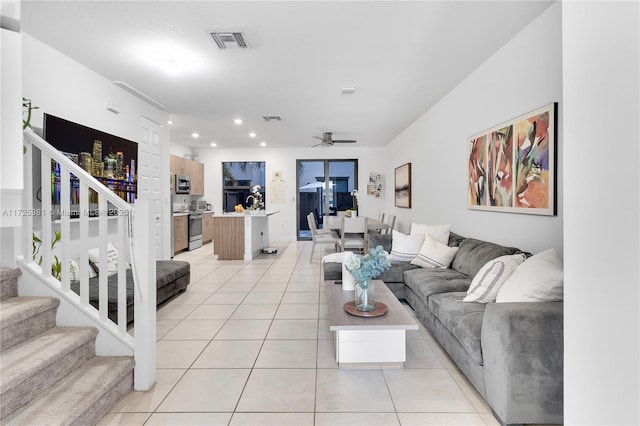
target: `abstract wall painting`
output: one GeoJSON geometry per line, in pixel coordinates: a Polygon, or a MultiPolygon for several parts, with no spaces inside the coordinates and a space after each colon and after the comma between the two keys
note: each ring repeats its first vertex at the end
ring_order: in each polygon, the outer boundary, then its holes
{"type": "Polygon", "coordinates": [[[556,215],[555,171],[557,103],[552,103],[471,137],[467,139],[468,151],[468,209],[544,215],[556,215]]]}
{"type": "Polygon", "coordinates": [[[395,206],[403,208],[411,208],[411,163],[407,163],[403,165],[395,168],[395,179],[394,183],[395,189],[395,206]]]}

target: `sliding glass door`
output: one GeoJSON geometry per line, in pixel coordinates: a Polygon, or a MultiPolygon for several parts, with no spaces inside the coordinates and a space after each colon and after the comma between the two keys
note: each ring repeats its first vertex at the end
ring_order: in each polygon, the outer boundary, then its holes
{"type": "Polygon", "coordinates": [[[298,190],[297,201],[297,230],[298,240],[311,240],[311,232],[307,220],[307,216],[310,212],[314,213],[317,228],[321,229],[324,215],[336,215],[338,211],[343,211],[353,207],[353,199],[350,194],[357,185],[357,160],[297,160],[297,186],[298,190]]]}

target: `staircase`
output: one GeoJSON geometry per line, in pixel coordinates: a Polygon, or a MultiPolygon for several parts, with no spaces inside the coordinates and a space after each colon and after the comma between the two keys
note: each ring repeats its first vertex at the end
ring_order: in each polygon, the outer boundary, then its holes
{"type": "Polygon", "coordinates": [[[56,325],[56,313],[60,302],[57,298],[39,297],[18,297],[17,281],[21,273],[19,269],[2,269],[0,271],[0,420],[3,425],[96,425],[113,407],[118,401],[132,391],[134,362],[132,356],[102,357],[95,355],[95,342],[98,331],[91,327],[65,327],[56,325]]]}

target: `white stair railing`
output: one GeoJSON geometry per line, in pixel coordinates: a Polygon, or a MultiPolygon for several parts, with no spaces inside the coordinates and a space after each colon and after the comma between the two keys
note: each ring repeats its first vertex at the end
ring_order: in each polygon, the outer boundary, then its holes
{"type": "MultiPolygon", "coordinates": [[[[136,390],[148,390],[155,382],[155,260],[144,242],[138,248],[134,240],[134,226],[136,235],[152,235],[152,221],[140,216],[134,224],[135,212],[133,207],[31,130],[24,129],[24,169],[22,258],[20,262],[50,288],[94,321],[100,330],[110,334],[127,348],[136,359],[135,386],[136,390]],[[109,318],[108,247],[110,243],[117,247],[117,316],[114,321],[109,318]],[[92,247],[98,249],[100,266],[98,273],[99,302],[97,308],[90,304],[89,251],[92,247]],[[130,261],[133,280],[133,291],[136,334],[134,338],[127,330],[127,265],[130,261]],[[33,195],[33,157],[36,150],[41,154],[38,198],[33,195]],[[79,287],[72,290],[70,261],[74,258],[79,259],[79,287]],[[141,282],[154,283],[141,288],[141,282]],[[52,173],[52,168],[59,169],[59,175],[52,173]],[[39,251],[34,260],[34,247],[39,251]],[[71,204],[72,195],[78,203],[71,204]],[[34,238],[39,233],[40,243],[34,238]],[[39,206],[36,199],[42,200],[39,206]],[[54,196],[56,203],[51,203],[54,196]]],[[[137,200],[136,205],[140,204],[140,214],[147,216],[149,208],[149,201],[137,200]]]]}

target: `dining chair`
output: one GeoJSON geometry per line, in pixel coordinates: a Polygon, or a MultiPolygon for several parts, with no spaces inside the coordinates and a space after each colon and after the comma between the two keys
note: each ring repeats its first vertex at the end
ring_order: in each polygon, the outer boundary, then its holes
{"type": "Polygon", "coordinates": [[[315,212],[311,211],[308,216],[311,216],[316,229],[316,233],[320,235],[331,235],[338,238],[338,234],[333,230],[329,229],[319,229],[317,228],[318,220],[316,217],[315,212]]]}
{"type": "Polygon", "coordinates": [[[387,234],[392,234],[392,232],[394,228],[396,220],[396,216],[394,215],[389,214],[387,217],[387,221],[386,222],[389,226],[389,228],[385,230],[387,234]]]}
{"type": "Polygon", "coordinates": [[[365,254],[367,250],[368,232],[368,221],[366,217],[356,217],[354,218],[343,218],[341,229],[340,228],[339,249],[342,251],[355,249],[365,254]]]}
{"type": "MultiPolygon", "coordinates": [[[[310,263],[312,260],[316,245],[319,244],[322,246],[328,244],[333,245],[335,250],[338,251],[338,245],[340,240],[337,236],[329,234],[319,234],[317,230],[313,213],[309,213],[307,217],[308,224],[311,231],[313,243],[309,260],[310,263]]],[[[321,253],[323,252],[321,248],[321,253]]]]}
{"type": "MultiPolygon", "coordinates": [[[[378,221],[385,223],[384,222],[385,218],[385,214],[384,212],[380,212],[378,216],[378,221]]],[[[383,234],[384,232],[384,230],[382,229],[378,229],[375,231],[379,234],[383,234]]]]}

